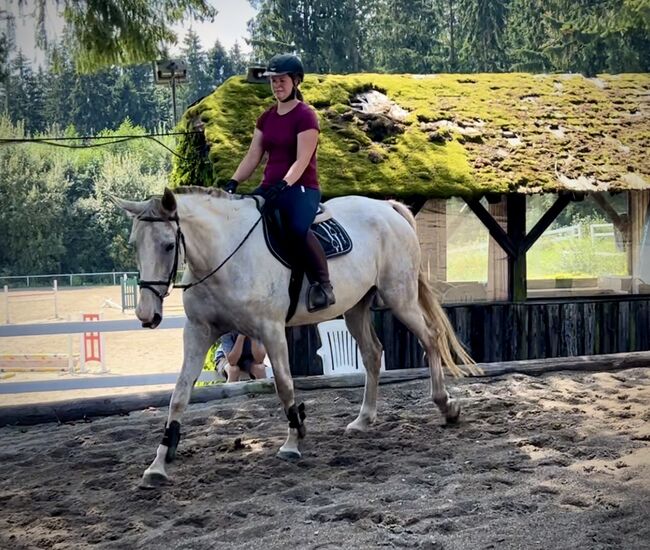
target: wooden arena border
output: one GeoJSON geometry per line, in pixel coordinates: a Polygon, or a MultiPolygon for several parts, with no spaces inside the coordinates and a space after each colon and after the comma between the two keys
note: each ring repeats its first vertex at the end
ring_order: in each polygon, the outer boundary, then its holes
{"type": "MultiPolygon", "coordinates": [[[[50,422],[62,423],[88,419],[101,416],[123,415],[150,407],[164,408],[168,406],[172,389],[131,395],[107,396],[47,403],[0,407],[0,426],[15,425],[28,425],[50,422]]],[[[525,374],[534,376],[553,371],[583,371],[600,372],[650,366],[650,351],[591,356],[580,356],[480,364],[484,372],[480,379],[490,378],[515,373],[525,374]]],[[[236,396],[272,393],[276,390],[272,379],[195,388],[192,393],[191,403],[202,403],[236,396]]],[[[329,376],[312,376],[294,379],[295,388],[302,391],[323,389],[360,387],[364,385],[365,373],[354,373],[329,376]]],[[[430,377],[427,368],[385,371],[381,373],[380,383],[385,384],[402,382],[430,377]]],[[[461,383],[471,383],[473,377],[455,380],[461,383]]]]}

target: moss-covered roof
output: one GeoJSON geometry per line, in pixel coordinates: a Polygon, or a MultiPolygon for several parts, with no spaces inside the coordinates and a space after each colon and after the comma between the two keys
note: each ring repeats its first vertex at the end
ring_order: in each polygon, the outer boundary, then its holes
{"type": "MultiPolygon", "coordinates": [[[[301,87],[306,101],[318,111],[322,130],[318,156],[320,180],[325,196],[352,194],[404,197],[414,196],[439,197],[509,192],[533,193],[566,190],[596,191],[650,188],[650,74],[601,75],[597,78],[585,78],[579,75],[536,75],[519,73],[511,74],[386,75],[368,74],[308,76],[301,87]],[[376,89],[406,111],[404,118],[363,113],[352,106],[358,94],[376,89]]],[[[210,162],[201,169],[194,136],[180,141],[179,150],[186,160],[177,160],[173,176],[175,184],[223,183],[231,176],[248,148],[257,117],[274,102],[268,85],[247,83],[243,77],[233,77],[185,113],[182,124],[189,130],[199,121],[204,122],[210,162]]],[[[258,172],[243,189],[252,189],[262,178],[258,172]]]]}

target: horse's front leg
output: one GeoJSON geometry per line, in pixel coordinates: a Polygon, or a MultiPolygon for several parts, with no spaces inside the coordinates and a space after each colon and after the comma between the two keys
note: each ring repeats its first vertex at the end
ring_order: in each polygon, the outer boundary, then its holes
{"type": "Polygon", "coordinates": [[[279,324],[266,331],[263,337],[263,341],[272,365],[276,390],[281,401],[288,421],[288,436],[286,441],[279,451],[277,456],[284,459],[297,459],[301,457],[299,449],[299,442],[306,434],[304,423],[305,415],[303,403],[296,406],[295,402],[293,381],[290,370],[288,350],[284,326],[279,324]]]}
{"type": "Polygon", "coordinates": [[[169,480],[165,465],[174,459],[180,438],[180,418],[189,402],[191,391],[202,369],[207,351],[219,336],[211,327],[193,323],[188,320],[185,325],[183,334],[184,350],[184,358],[181,371],[171,398],[169,412],[163,438],[157,449],[156,456],[151,465],[145,470],[140,487],[155,487],[169,480]]]}

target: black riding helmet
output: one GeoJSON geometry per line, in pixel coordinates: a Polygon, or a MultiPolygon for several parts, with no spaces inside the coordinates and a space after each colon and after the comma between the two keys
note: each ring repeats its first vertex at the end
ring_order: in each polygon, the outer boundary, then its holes
{"type": "Polygon", "coordinates": [[[272,57],[269,62],[263,76],[276,76],[288,74],[294,77],[298,77],[301,83],[304,78],[304,68],[300,58],[292,54],[279,54],[272,57]]]}

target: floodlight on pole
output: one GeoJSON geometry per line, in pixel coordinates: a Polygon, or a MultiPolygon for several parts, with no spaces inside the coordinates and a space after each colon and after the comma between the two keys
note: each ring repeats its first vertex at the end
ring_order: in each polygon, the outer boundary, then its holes
{"type": "Polygon", "coordinates": [[[176,83],[187,82],[187,66],[185,62],[181,60],[157,60],[154,65],[154,79],[156,84],[165,84],[170,83],[172,91],[173,117],[174,127],[177,123],[176,94],[176,83]]]}

